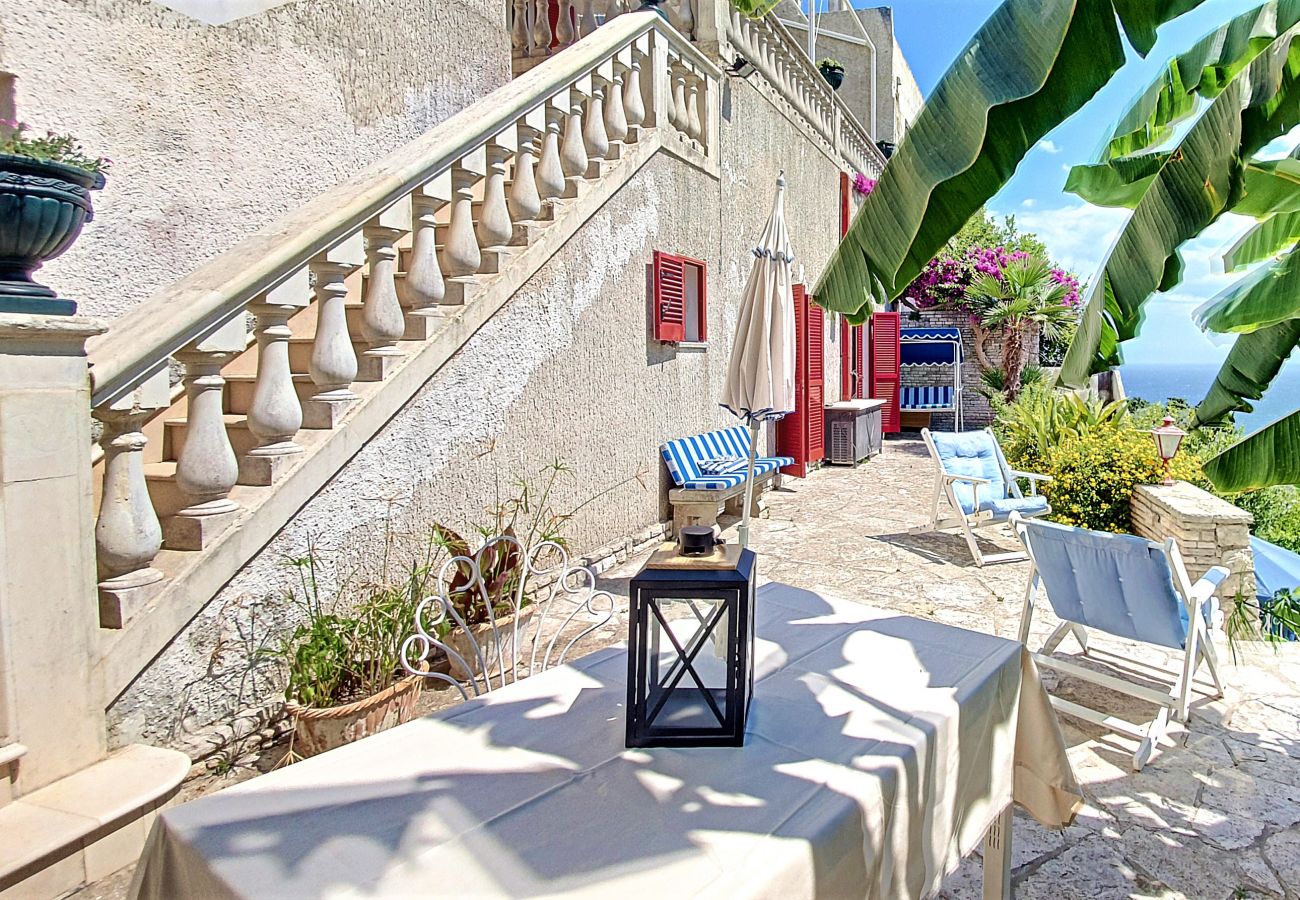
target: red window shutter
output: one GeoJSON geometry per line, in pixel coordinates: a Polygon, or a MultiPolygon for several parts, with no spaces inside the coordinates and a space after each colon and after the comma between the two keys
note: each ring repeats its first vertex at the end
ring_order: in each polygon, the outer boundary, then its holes
{"type": "Polygon", "coordinates": [[[781,468],[782,473],[798,477],[805,477],[807,473],[807,390],[808,386],[807,371],[808,356],[807,349],[807,329],[808,307],[804,286],[796,283],[793,287],[794,301],[796,348],[795,383],[795,410],[779,421],[777,429],[777,454],[794,458],[794,463],[781,468]]]}
{"type": "Polygon", "coordinates": [[[870,394],[872,398],[883,399],[887,402],[882,411],[882,429],[884,433],[898,433],[901,429],[901,419],[899,407],[900,355],[900,340],[901,314],[897,312],[877,312],[871,318],[870,394]]]}
{"type": "Polygon", "coordinates": [[[855,369],[852,396],[860,399],[867,397],[866,386],[867,375],[866,370],[866,326],[860,325],[853,328],[853,351],[855,358],[855,369]]]}
{"type": "Polygon", "coordinates": [[[852,343],[854,330],[843,316],[840,316],[840,345],[841,349],[840,360],[840,395],[842,399],[849,399],[853,397],[854,384],[852,363],[854,351],[852,343]]]}
{"type": "Polygon", "coordinates": [[[698,328],[698,341],[707,342],[707,325],[708,321],[707,308],[707,270],[705,262],[699,262],[691,268],[694,275],[698,280],[698,309],[699,313],[698,328]]]}
{"type": "Polygon", "coordinates": [[[682,258],[655,250],[653,258],[653,324],[654,338],[659,341],[685,341],[685,292],[686,266],[682,258]]]}
{"type": "Polygon", "coordinates": [[[823,308],[808,302],[806,311],[807,327],[807,382],[808,386],[806,414],[807,438],[807,460],[809,464],[820,463],[825,457],[824,419],[825,386],[824,363],[825,350],[824,335],[825,314],[823,308]]]}

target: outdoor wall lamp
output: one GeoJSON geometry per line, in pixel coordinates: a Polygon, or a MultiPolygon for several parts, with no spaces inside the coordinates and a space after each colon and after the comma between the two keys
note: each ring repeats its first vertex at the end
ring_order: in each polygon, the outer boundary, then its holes
{"type": "Polygon", "coordinates": [[[747,79],[756,72],[756,67],[741,55],[737,55],[732,65],[726,68],[727,74],[743,79],[747,79]]]}
{"type": "Polygon", "coordinates": [[[1151,433],[1155,442],[1158,455],[1163,463],[1164,471],[1163,485],[1174,485],[1174,480],[1171,474],[1171,463],[1178,451],[1186,432],[1175,425],[1172,417],[1165,416],[1162,425],[1154,429],[1151,433]]]}

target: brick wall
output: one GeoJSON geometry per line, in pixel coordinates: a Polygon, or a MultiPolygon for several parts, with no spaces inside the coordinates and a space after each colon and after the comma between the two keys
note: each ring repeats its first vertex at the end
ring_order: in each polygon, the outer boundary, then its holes
{"type": "Polygon", "coordinates": [[[1178,482],[1173,485],[1141,485],[1136,490],[1130,507],[1134,532],[1151,540],[1175,539],[1191,578],[1195,581],[1214,565],[1225,565],[1233,573],[1221,587],[1218,595],[1225,604],[1240,590],[1246,597],[1253,597],[1255,588],[1253,557],[1249,545],[1251,514],[1186,482],[1178,482]]]}
{"type": "MultiPolygon", "coordinates": [[[[967,430],[982,428],[992,422],[993,416],[988,400],[980,391],[982,384],[979,365],[974,352],[974,334],[967,314],[951,309],[931,309],[918,312],[919,318],[913,318],[911,313],[904,312],[902,327],[960,327],[963,340],[964,362],[962,368],[962,381],[963,427],[967,430]]],[[[907,385],[950,385],[952,381],[951,369],[941,367],[904,369],[902,384],[907,385]]],[[[1036,329],[1026,342],[1028,364],[1037,365],[1039,357],[1039,336],[1036,329]]],[[[931,427],[940,430],[951,430],[953,426],[952,414],[943,413],[931,415],[931,427]]],[[[991,337],[986,346],[986,354],[996,364],[1001,359],[1001,341],[991,337]]]]}

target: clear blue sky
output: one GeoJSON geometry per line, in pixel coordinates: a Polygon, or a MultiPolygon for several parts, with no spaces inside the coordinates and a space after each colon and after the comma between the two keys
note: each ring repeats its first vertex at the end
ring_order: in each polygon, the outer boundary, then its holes
{"type": "MultiPolygon", "coordinates": [[[[1130,61],[1110,84],[1082,110],[1052,133],[1023,161],[1013,178],[988,206],[997,214],[1014,214],[1021,229],[1036,232],[1057,259],[1091,281],[1128,212],[1092,207],[1062,189],[1071,165],[1090,162],[1112,124],[1131,99],[1152,80],[1169,58],[1192,46],[1198,38],[1227,19],[1258,5],[1258,0],[1211,0],[1162,29],[1157,45],[1145,61],[1130,53],[1130,61]]],[[[1224,276],[1219,254],[1249,222],[1229,215],[1184,248],[1187,275],[1177,290],[1150,301],[1142,336],[1124,346],[1126,362],[1220,360],[1231,341],[1201,333],[1192,322],[1191,311],[1239,276],[1224,276]]],[[[999,5],[998,0],[895,0],[893,6],[897,38],[922,90],[927,94],[986,17],[999,5]]]]}

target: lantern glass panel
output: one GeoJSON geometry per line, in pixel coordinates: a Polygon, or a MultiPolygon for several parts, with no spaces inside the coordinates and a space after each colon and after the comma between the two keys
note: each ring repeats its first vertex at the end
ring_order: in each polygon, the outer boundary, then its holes
{"type": "Polygon", "coordinates": [[[728,724],[728,621],[727,604],[718,598],[656,597],[650,605],[647,638],[642,647],[644,669],[646,676],[646,717],[658,728],[687,729],[715,729],[728,724]]]}

